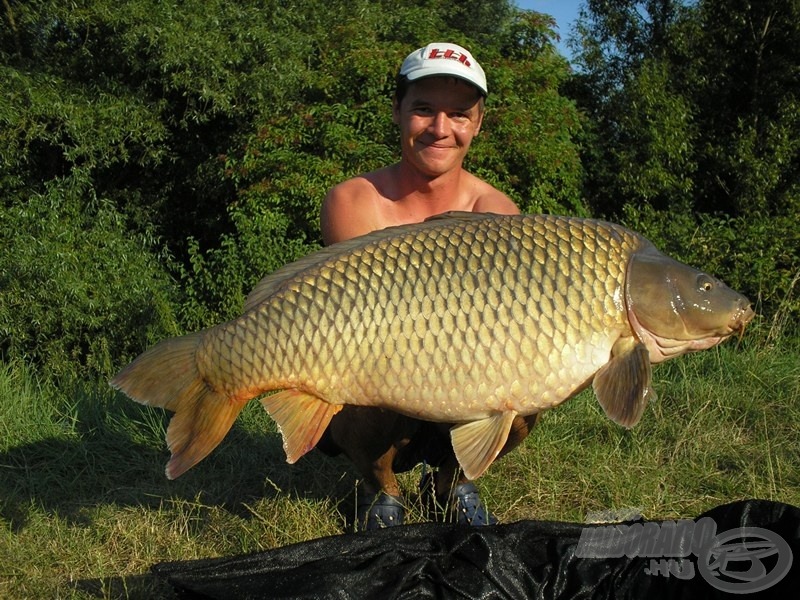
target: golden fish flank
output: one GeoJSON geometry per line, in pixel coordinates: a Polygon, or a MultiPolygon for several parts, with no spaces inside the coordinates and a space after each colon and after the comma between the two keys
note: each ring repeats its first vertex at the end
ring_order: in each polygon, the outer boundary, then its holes
{"type": "MultiPolygon", "coordinates": [[[[465,273],[463,290],[450,285],[450,278],[433,278],[434,244],[423,236],[401,241],[394,249],[418,275],[400,286],[394,285],[394,261],[367,251],[357,263],[345,263],[344,280],[352,282],[385,272],[393,278],[379,282],[380,288],[394,291],[383,304],[376,301],[375,286],[339,287],[317,316],[308,314],[307,306],[314,294],[313,288],[301,289],[291,303],[296,307],[295,330],[282,332],[287,339],[309,340],[304,325],[313,320],[315,330],[326,331],[333,329],[343,339],[353,340],[346,345],[306,344],[294,355],[303,357],[302,366],[289,359],[278,371],[288,377],[294,373],[298,379],[285,382],[293,388],[314,377],[314,373],[353,371],[370,364],[376,339],[386,343],[385,354],[397,359],[383,361],[363,372],[355,389],[327,389],[315,380],[316,391],[333,402],[363,404],[388,395],[388,404],[404,402],[407,413],[440,420],[485,416],[486,410],[511,405],[517,410],[526,410],[525,402],[531,400],[533,408],[544,408],[561,399],[568,389],[544,390],[545,394],[519,386],[521,394],[510,397],[506,385],[518,380],[536,382],[560,367],[557,381],[575,380],[568,369],[581,366],[579,361],[564,365],[560,350],[571,338],[577,338],[578,315],[557,290],[570,288],[560,264],[568,250],[563,243],[549,246],[559,252],[534,264],[522,249],[521,260],[535,265],[531,275],[545,285],[538,304],[524,304],[526,290],[500,278],[506,270],[504,255],[499,253],[493,237],[466,231],[452,265],[455,273],[465,273]],[[477,373],[493,385],[487,398],[462,394],[462,402],[476,414],[452,415],[452,407],[445,401],[454,391],[441,371],[446,361],[449,365],[464,361],[463,371],[477,373]],[[525,330],[529,330],[542,321],[546,336],[538,338],[540,348],[546,347],[540,367],[529,375],[526,363],[515,356],[525,330]],[[445,317],[466,316],[472,316],[471,328],[446,331],[440,326],[445,317]],[[408,396],[406,380],[410,377],[412,384],[427,387],[427,398],[408,396]],[[335,327],[335,316],[354,312],[361,316],[358,321],[347,321],[348,328],[335,327]],[[470,289],[472,305],[466,313],[462,307],[451,314],[449,307],[458,299],[470,300],[470,289]],[[414,403],[432,397],[442,399],[427,409],[414,403]],[[413,356],[413,362],[405,365],[399,358],[413,356]],[[342,305],[338,311],[333,304],[341,297],[342,305]],[[481,250],[482,261],[472,251],[481,250]],[[336,397],[342,390],[348,395],[336,397]]],[[[271,344],[257,353],[265,366],[289,356],[270,356],[271,344]]],[[[238,377],[273,379],[273,374],[249,372],[238,377]]]]}
{"type": "Polygon", "coordinates": [[[451,423],[454,450],[467,476],[474,479],[488,467],[504,444],[514,416],[531,414],[553,407],[591,384],[608,416],[625,427],[635,425],[650,397],[650,363],[710,346],[743,329],[753,315],[748,300],[711,277],[664,256],[640,235],[617,225],[593,220],[548,216],[504,216],[457,213],[416,224],[387,229],[323,249],[264,278],[247,299],[243,316],[208,330],[155,345],[123,370],[111,383],[136,400],[175,411],[167,436],[172,455],[166,473],[175,478],[208,454],[223,438],[244,403],[268,390],[285,390],[261,400],[281,428],[288,460],[292,463],[315,445],[330,420],[343,404],[379,406],[428,420],[451,423]]]}

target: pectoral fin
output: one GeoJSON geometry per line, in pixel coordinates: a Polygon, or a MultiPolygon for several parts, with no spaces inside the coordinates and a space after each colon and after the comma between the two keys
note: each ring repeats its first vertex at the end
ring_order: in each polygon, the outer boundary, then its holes
{"type": "Polygon", "coordinates": [[[451,430],[451,440],[457,458],[466,476],[470,479],[475,479],[485,472],[505,445],[514,419],[517,413],[513,411],[506,411],[484,419],[454,426],[451,430]]]}
{"type": "Polygon", "coordinates": [[[326,429],[331,419],[343,406],[328,403],[315,396],[298,390],[290,389],[266,397],[261,400],[262,405],[278,425],[283,438],[283,445],[287,458],[287,463],[294,463],[307,452],[314,448],[326,429]]]}
{"type": "Polygon", "coordinates": [[[594,378],[593,387],[596,395],[607,416],[617,423],[627,428],[633,427],[639,422],[649,399],[655,400],[657,394],[650,388],[651,376],[651,366],[648,352],[645,345],[636,338],[621,338],[613,347],[611,360],[598,371],[594,378]]]}

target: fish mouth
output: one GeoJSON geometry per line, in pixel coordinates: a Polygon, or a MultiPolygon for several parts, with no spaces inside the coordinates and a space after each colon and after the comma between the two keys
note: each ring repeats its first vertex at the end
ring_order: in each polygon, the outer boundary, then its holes
{"type": "Polygon", "coordinates": [[[749,303],[748,305],[736,311],[731,318],[724,331],[715,336],[710,336],[704,339],[698,340],[690,344],[691,350],[702,350],[710,348],[718,344],[735,335],[741,340],[747,327],[756,314],[749,303]]]}
{"type": "Polygon", "coordinates": [[[749,304],[739,311],[732,318],[729,324],[730,331],[728,335],[737,334],[740,342],[744,334],[745,329],[753,319],[756,316],[751,304],[749,304]]]}
{"type": "Polygon", "coordinates": [[[745,306],[738,308],[732,315],[727,324],[715,330],[708,331],[706,335],[673,337],[660,335],[648,330],[641,324],[633,311],[628,312],[630,321],[639,339],[643,341],[649,350],[651,363],[656,364],[688,352],[694,352],[709,349],[721,343],[735,334],[741,339],[747,326],[756,315],[749,303],[745,306]]]}
{"type": "Polygon", "coordinates": [[[710,348],[735,335],[741,340],[745,330],[756,314],[749,303],[744,308],[740,308],[733,314],[724,331],[715,336],[710,336],[692,345],[694,349],[700,350],[710,348]]]}

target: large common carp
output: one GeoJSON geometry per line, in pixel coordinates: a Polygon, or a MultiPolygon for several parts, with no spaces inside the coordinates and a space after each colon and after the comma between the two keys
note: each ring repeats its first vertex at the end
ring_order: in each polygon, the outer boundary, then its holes
{"type": "Polygon", "coordinates": [[[327,247],[265,277],[250,294],[241,317],[201,332],[160,342],[133,361],[112,380],[112,385],[137,401],[175,411],[166,434],[172,455],[165,472],[172,479],[203,459],[223,439],[245,403],[269,391],[283,390],[260,400],[280,427],[288,462],[294,462],[315,446],[334,414],[345,404],[383,407],[423,420],[454,424],[450,432],[455,453],[467,477],[473,480],[485,471],[503,447],[515,415],[529,415],[557,406],[591,384],[608,417],[627,428],[636,424],[651,397],[651,364],[688,352],[709,348],[744,328],[754,314],[747,299],[714,278],[665,256],[643,237],[619,225],[596,220],[550,216],[505,216],[469,213],[450,213],[421,223],[390,228],[327,247]]]}

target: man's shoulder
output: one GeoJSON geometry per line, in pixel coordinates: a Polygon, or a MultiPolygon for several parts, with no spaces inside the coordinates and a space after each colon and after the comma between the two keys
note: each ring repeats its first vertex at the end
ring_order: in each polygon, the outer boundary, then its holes
{"type": "Polygon", "coordinates": [[[386,168],[373,171],[367,172],[343,181],[331,188],[326,196],[326,202],[345,203],[350,205],[371,202],[383,197],[382,189],[383,183],[387,176],[387,170],[386,168]]]}
{"type": "Polygon", "coordinates": [[[324,199],[321,208],[321,228],[325,245],[354,237],[381,227],[382,222],[380,205],[384,199],[375,182],[368,173],[344,181],[331,188],[324,199]]]}
{"type": "Polygon", "coordinates": [[[473,212],[489,212],[501,214],[519,214],[519,209],[510,197],[487,182],[472,175],[473,180],[475,199],[472,208],[473,212]]]}
{"type": "Polygon", "coordinates": [[[326,196],[326,200],[331,200],[339,202],[348,202],[366,196],[371,196],[376,193],[375,187],[368,179],[363,176],[357,176],[340,183],[331,188],[326,196]]]}

